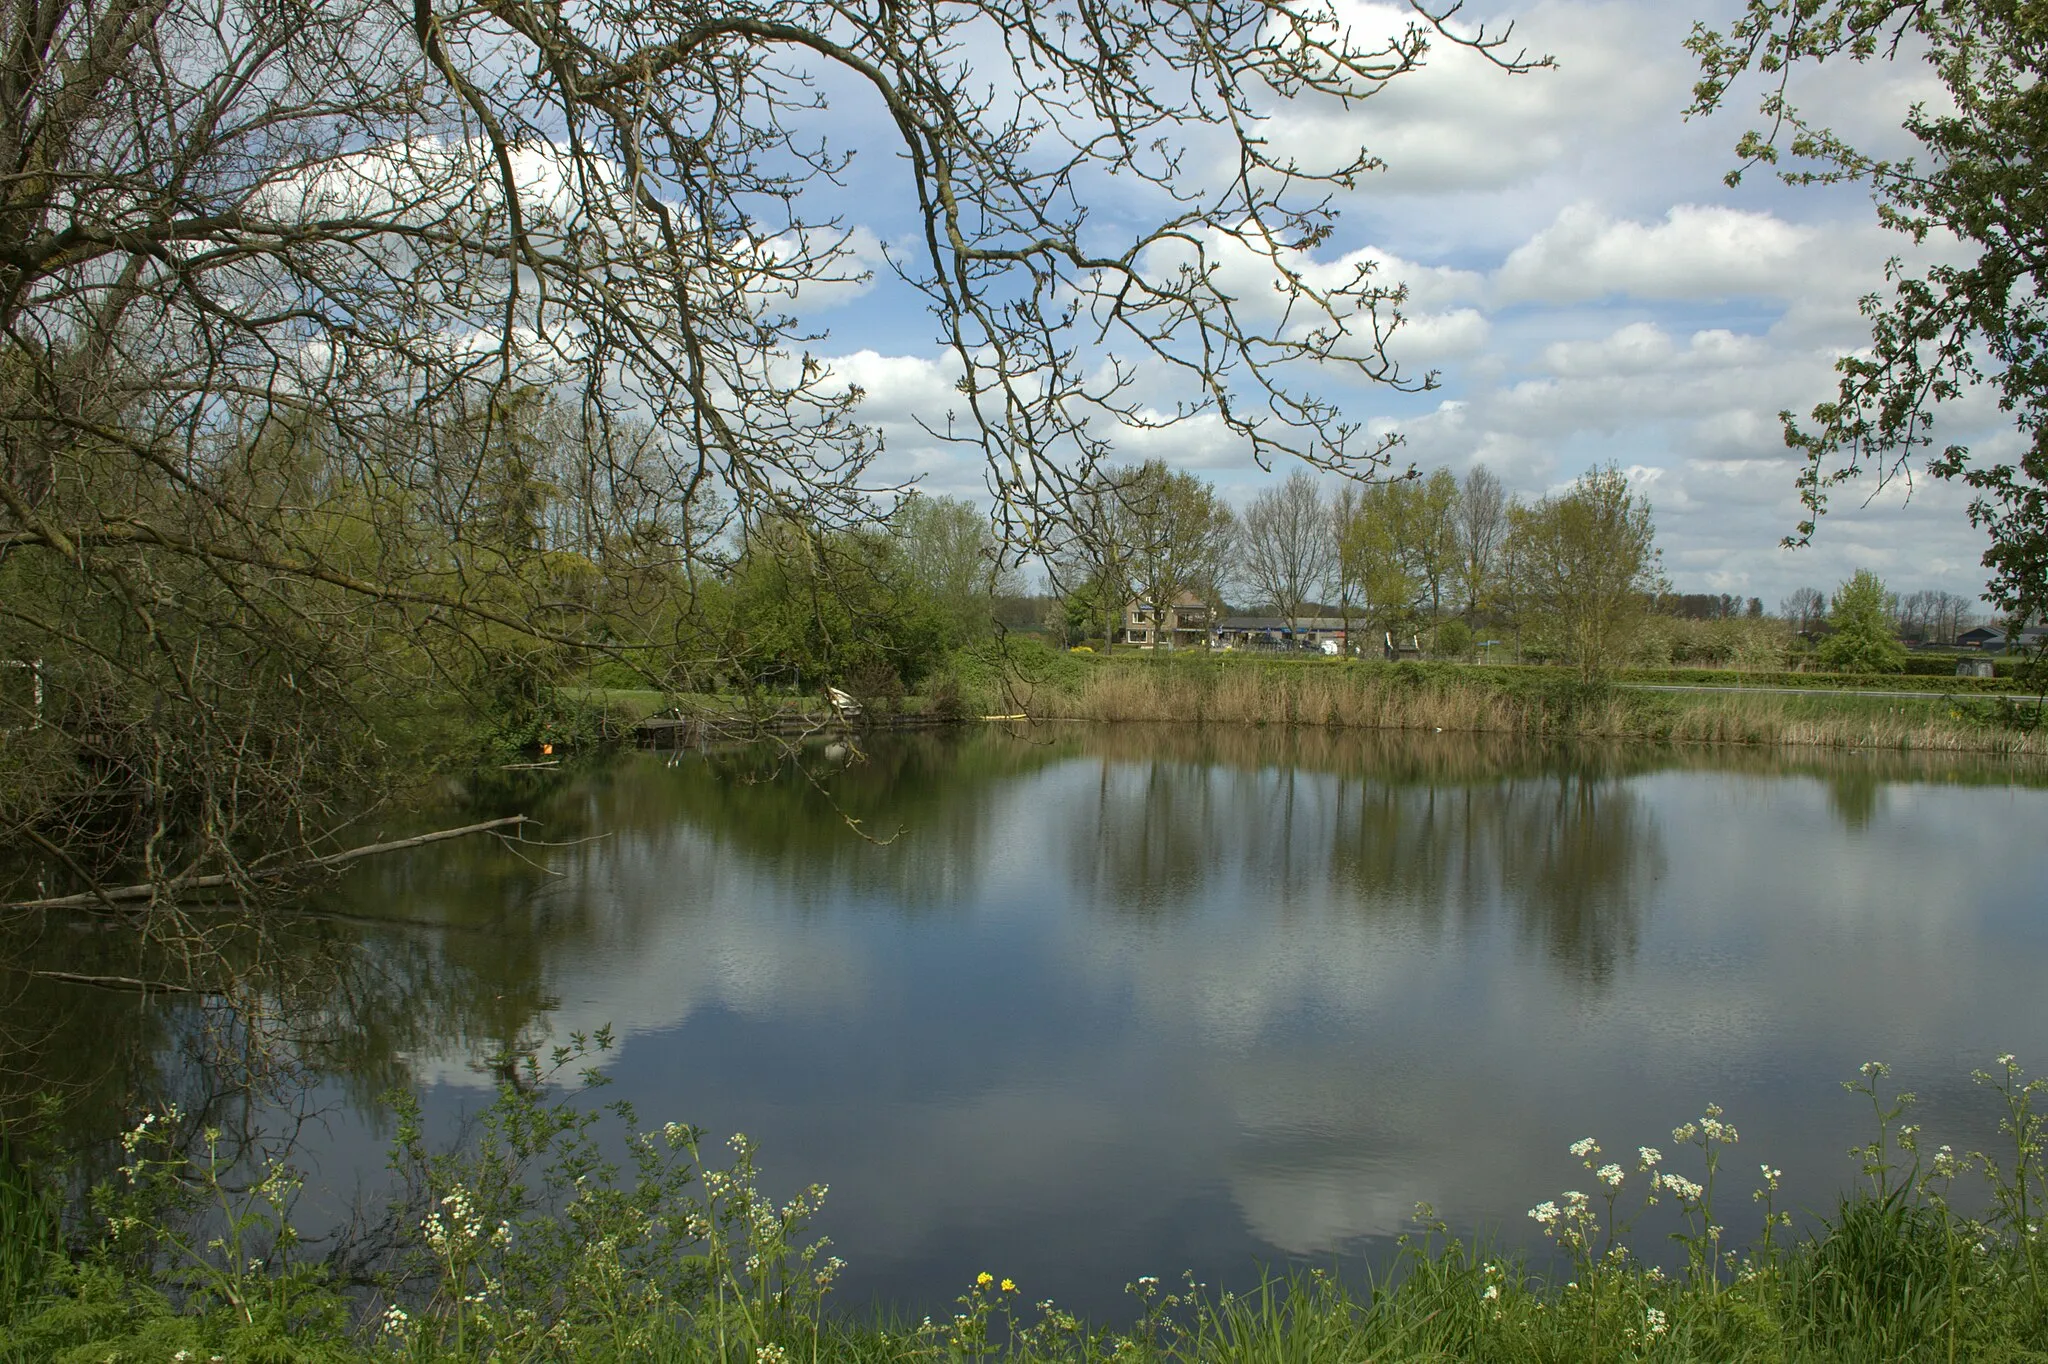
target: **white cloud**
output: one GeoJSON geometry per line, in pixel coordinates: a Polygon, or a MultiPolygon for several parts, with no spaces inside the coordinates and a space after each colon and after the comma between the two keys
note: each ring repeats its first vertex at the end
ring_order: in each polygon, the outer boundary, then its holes
{"type": "MultiPolygon", "coordinates": [[[[1496,10],[1459,16],[1454,28],[1466,33],[1481,18],[1491,35],[1514,23],[1513,37],[1498,57],[1555,55],[1557,67],[1510,77],[1485,55],[1435,36],[1422,69],[1395,80],[1353,113],[1306,116],[1283,109],[1265,131],[1276,147],[1312,158],[1361,143],[1387,165],[1371,182],[1371,191],[1418,194],[1497,189],[1526,183],[1578,159],[1589,140],[1659,115],[1676,116],[1672,92],[1684,88],[1684,62],[1676,42],[1655,41],[1662,26],[1654,11],[1642,5],[1544,3],[1505,17],[1496,10]]],[[[1362,42],[1380,41],[1415,18],[1407,6],[1344,3],[1337,7],[1340,18],[1362,42]]]]}
{"type": "Polygon", "coordinates": [[[1802,268],[1818,232],[1763,213],[1692,204],[1673,205],[1657,224],[1614,218],[1593,205],[1582,203],[1565,208],[1551,225],[1509,254],[1495,278],[1496,295],[1502,302],[1567,302],[1621,295],[1645,299],[1723,299],[1744,295],[1787,296],[1811,285],[1811,277],[1802,268]]]}

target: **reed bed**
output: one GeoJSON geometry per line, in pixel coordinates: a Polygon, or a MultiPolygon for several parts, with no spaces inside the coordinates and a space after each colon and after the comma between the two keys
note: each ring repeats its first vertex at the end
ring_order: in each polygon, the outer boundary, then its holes
{"type": "Polygon", "coordinates": [[[1951,702],[1852,697],[1638,691],[1610,685],[1545,682],[1532,686],[1504,670],[1501,682],[1411,676],[1392,669],[1176,668],[1150,665],[1098,668],[1065,688],[1041,687],[1033,698],[1033,715],[1056,720],[1346,728],[1653,740],[1672,742],[2029,755],[2048,755],[2048,734],[1984,722],[1951,702]]]}

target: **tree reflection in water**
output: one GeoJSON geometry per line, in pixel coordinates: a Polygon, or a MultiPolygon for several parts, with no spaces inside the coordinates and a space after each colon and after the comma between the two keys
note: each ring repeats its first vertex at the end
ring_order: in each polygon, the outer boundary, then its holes
{"type": "MultiPolygon", "coordinates": [[[[0,923],[0,1120],[17,1133],[33,1121],[39,1094],[61,1098],[66,1140],[81,1145],[113,1133],[132,1106],[178,1100],[193,1120],[226,1124],[249,1085],[269,1096],[318,1081],[353,1108],[420,1079],[423,1057],[471,1064],[547,1036],[561,1002],[557,980],[563,961],[648,959],[675,933],[696,934],[708,951],[730,926],[712,908],[769,896],[813,917],[851,900],[908,921],[961,914],[1002,859],[1027,858],[1032,877],[1086,913],[1139,926],[1196,913],[1225,887],[1236,903],[1276,924],[1315,913],[1436,939],[1504,914],[1574,988],[1608,990],[1637,950],[1649,886],[1665,869],[1667,837],[1636,779],[1671,769],[1814,778],[1826,784],[1841,822],[1866,825],[1891,782],[2011,782],[2013,767],[1925,755],[1797,755],[1749,750],[1561,747],[1493,737],[1128,725],[874,737],[854,762],[828,760],[821,750],[720,750],[669,761],[645,755],[561,775],[512,774],[471,788],[455,810],[420,814],[418,827],[522,810],[539,818],[550,846],[517,852],[482,838],[365,863],[291,913],[207,919],[208,972],[189,995],[147,997],[39,978],[38,969],[148,977],[155,968],[91,914],[13,915],[0,923]],[[1032,794],[1055,773],[1082,773],[1052,805],[1032,794]]],[[[828,969],[791,958],[797,979],[828,969]]]]}

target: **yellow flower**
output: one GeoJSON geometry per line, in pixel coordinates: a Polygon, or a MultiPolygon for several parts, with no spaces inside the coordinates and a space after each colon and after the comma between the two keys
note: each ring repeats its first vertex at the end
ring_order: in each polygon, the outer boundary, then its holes
{"type": "Polygon", "coordinates": [[[1005,1293],[1016,1292],[1016,1284],[1011,1278],[1004,1278],[1000,1284],[1000,1290],[1005,1293]]]}
{"type": "Polygon", "coordinates": [[[983,1271],[977,1275],[975,1282],[977,1287],[981,1287],[985,1288],[994,1282],[994,1277],[990,1273],[983,1271]]]}

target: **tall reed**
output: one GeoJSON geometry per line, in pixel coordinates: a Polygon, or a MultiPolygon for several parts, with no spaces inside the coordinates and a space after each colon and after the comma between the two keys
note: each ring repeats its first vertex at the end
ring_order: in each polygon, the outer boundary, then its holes
{"type": "Polygon", "coordinates": [[[0,1149],[0,1322],[10,1318],[18,1305],[42,1282],[50,1259],[58,1249],[58,1222],[46,1193],[36,1187],[29,1173],[8,1153],[0,1149]]]}
{"type": "Polygon", "coordinates": [[[1528,680],[1503,668],[1498,680],[1477,680],[1388,669],[1203,663],[1184,666],[1168,663],[1099,666],[1066,687],[1038,689],[1032,708],[1037,718],[1087,721],[1269,725],[1641,739],[1666,741],[2039,755],[2048,753],[2048,733],[1984,724],[1950,703],[1800,695],[1657,692],[1549,679],[1528,680]]]}

